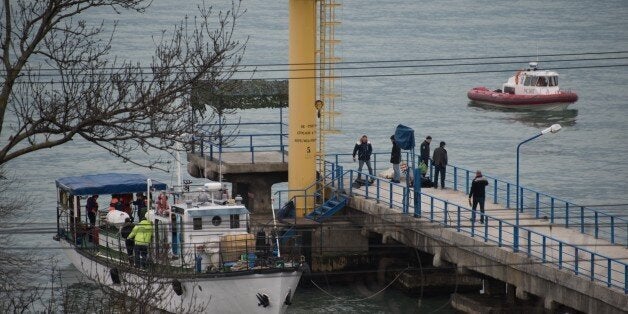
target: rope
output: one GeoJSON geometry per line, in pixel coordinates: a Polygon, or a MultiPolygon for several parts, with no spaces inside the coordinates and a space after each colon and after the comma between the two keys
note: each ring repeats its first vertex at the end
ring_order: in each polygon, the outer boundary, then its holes
{"type": "Polygon", "coordinates": [[[345,300],[345,299],[337,297],[328,292],[319,286],[312,280],[310,280],[312,284],[324,293],[329,296],[337,300],[341,300],[347,302],[358,302],[367,300],[372,298],[378,295],[383,292],[388,288],[395,282],[396,282],[399,277],[411,267],[407,267],[407,268],[401,271],[390,283],[380,290],[373,294],[367,297],[358,299],[345,300]]]}

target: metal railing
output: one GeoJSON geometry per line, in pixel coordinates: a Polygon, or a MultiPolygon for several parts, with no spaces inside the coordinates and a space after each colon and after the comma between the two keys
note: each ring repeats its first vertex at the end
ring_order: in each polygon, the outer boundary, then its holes
{"type": "Polygon", "coordinates": [[[288,138],[288,129],[287,124],[283,122],[281,118],[282,114],[280,109],[280,120],[275,122],[235,123],[209,124],[201,124],[197,126],[199,130],[192,140],[192,152],[196,154],[196,150],[203,157],[207,156],[211,159],[218,159],[220,153],[227,152],[246,152],[250,153],[249,163],[255,163],[255,159],[256,153],[267,152],[280,152],[282,157],[282,162],[287,162],[286,158],[288,138]],[[217,129],[231,129],[231,133],[220,135],[217,129]]]}
{"type": "Polygon", "coordinates": [[[325,160],[325,180],[321,180],[322,178],[312,184],[304,189],[291,190],[289,189],[276,191],[273,195],[274,195],[273,199],[277,201],[276,206],[279,209],[289,201],[295,201],[298,199],[302,199],[304,204],[303,208],[306,212],[302,213],[304,216],[308,214],[308,210],[312,211],[324,203],[322,190],[332,188],[338,191],[344,189],[344,184],[343,180],[344,176],[344,172],[343,167],[325,160]],[[292,198],[288,197],[292,192],[292,198]]]}
{"type": "MultiPolygon", "coordinates": [[[[617,244],[628,246],[628,220],[620,216],[609,213],[602,210],[580,205],[524,186],[520,186],[520,194],[524,212],[533,212],[536,219],[547,219],[550,223],[569,228],[575,228],[581,233],[590,235],[617,244]]],[[[486,191],[487,195],[487,201],[491,201],[495,204],[503,204],[505,208],[516,208],[516,184],[508,181],[483,174],[490,181],[486,191]]],[[[449,164],[446,170],[446,186],[458,191],[468,192],[475,174],[472,170],[449,164]]],[[[381,153],[373,153],[371,160],[375,176],[382,169],[389,169],[389,164],[390,152],[381,153]]],[[[328,154],[327,159],[338,165],[343,165],[345,169],[357,168],[350,154],[328,154]]],[[[433,179],[434,170],[430,161],[428,176],[433,179]]],[[[406,162],[410,157],[409,152],[404,152],[406,162]]],[[[415,162],[418,166],[418,155],[415,162]]]]}
{"type": "MultiPolygon", "coordinates": [[[[348,179],[350,183],[359,174],[372,180],[372,184],[359,188],[355,188],[349,183],[348,192],[352,197],[357,195],[385,204],[390,208],[400,209],[403,214],[412,214],[416,217],[424,217],[430,221],[480,239],[484,242],[496,243],[498,247],[507,247],[517,251],[514,247],[514,232],[515,224],[506,220],[478,212],[472,221],[473,212],[470,208],[449,202],[440,198],[420,193],[420,206],[416,207],[409,199],[413,197],[415,189],[373,176],[353,170],[342,171],[344,179],[336,176],[336,182],[348,179]],[[474,223],[481,218],[485,220],[484,224],[474,223]]],[[[613,258],[593,251],[583,246],[571,244],[567,242],[525,227],[519,226],[519,233],[520,251],[525,253],[528,257],[535,258],[542,264],[552,265],[560,269],[565,269],[572,272],[576,275],[585,277],[609,287],[618,288],[628,295],[628,264],[617,258],[613,258]]]]}
{"type": "MultiPolygon", "coordinates": [[[[628,220],[620,216],[609,213],[602,210],[580,205],[524,186],[519,186],[522,206],[522,212],[533,213],[536,219],[547,219],[550,223],[568,228],[574,228],[581,233],[586,234],[617,244],[628,246],[628,220]]],[[[487,188],[487,200],[491,200],[495,204],[502,204],[507,208],[516,208],[516,184],[495,177],[484,175],[489,181],[489,188],[487,188]]],[[[475,171],[448,164],[447,171],[447,181],[454,190],[461,190],[468,193],[475,171]]]]}

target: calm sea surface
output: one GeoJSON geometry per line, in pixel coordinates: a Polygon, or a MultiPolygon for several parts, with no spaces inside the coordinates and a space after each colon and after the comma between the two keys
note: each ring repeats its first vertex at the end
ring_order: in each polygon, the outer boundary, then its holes
{"type": "MultiPolygon", "coordinates": [[[[522,184],[582,204],[605,204],[607,208],[625,215],[628,199],[628,69],[625,65],[608,67],[559,70],[562,87],[576,91],[581,99],[566,111],[550,113],[501,111],[469,106],[465,91],[475,86],[499,87],[512,73],[457,74],[346,78],[337,82],[343,96],[337,108],[343,113],[338,123],[343,133],[328,139],[328,152],[350,152],[357,137],[364,133],[368,134],[376,151],[389,151],[389,137],[398,123],[415,128],[418,140],[430,134],[436,143],[446,140],[450,162],[514,181],[515,149],[518,142],[554,123],[561,123],[564,129],[556,135],[539,138],[522,149],[522,184]]],[[[342,24],[336,32],[342,43],[336,51],[343,61],[368,61],[527,55],[613,51],[628,51],[628,1],[439,1],[393,0],[389,1],[344,1],[339,16],[342,24]]],[[[24,187],[37,202],[29,216],[32,223],[48,223],[54,220],[55,178],[92,172],[119,171],[144,172],[171,184],[172,174],[137,169],[82,141],[77,140],[71,144],[27,155],[10,163],[7,168],[21,179],[24,187]]],[[[314,288],[298,290],[291,313],[326,312],[448,312],[447,297],[417,299],[389,289],[374,299],[355,303],[350,300],[365,298],[378,290],[367,282],[348,286],[326,288],[343,299],[333,299],[314,288]]],[[[196,1],[157,0],[144,14],[115,14],[105,10],[88,16],[90,22],[119,20],[113,50],[117,56],[147,63],[153,51],[153,38],[185,16],[196,16],[196,1]]],[[[287,63],[288,33],[288,1],[256,1],[243,2],[247,11],[240,21],[237,37],[249,39],[244,64],[287,63]]],[[[518,63],[504,65],[460,66],[342,70],[341,75],[403,74],[443,72],[470,72],[482,70],[514,70],[524,67],[531,58],[499,59],[518,63]]],[[[79,275],[56,247],[51,233],[38,236],[20,236],[25,245],[35,247],[41,256],[57,258],[66,277],[79,275]]],[[[572,68],[576,66],[627,64],[626,59],[599,61],[570,61],[550,62],[548,57],[540,57],[540,66],[547,68],[572,68]]],[[[259,119],[276,120],[277,112],[272,110],[240,112],[242,120],[259,119]]],[[[257,78],[286,77],[287,73],[271,73],[259,71],[257,78]]],[[[421,63],[403,63],[394,65],[441,64],[445,62],[428,61],[421,63]]],[[[469,63],[499,61],[486,60],[465,60],[469,63]]],[[[565,60],[582,56],[550,58],[565,60]]],[[[225,6],[227,1],[218,1],[218,6],[225,6]]]]}

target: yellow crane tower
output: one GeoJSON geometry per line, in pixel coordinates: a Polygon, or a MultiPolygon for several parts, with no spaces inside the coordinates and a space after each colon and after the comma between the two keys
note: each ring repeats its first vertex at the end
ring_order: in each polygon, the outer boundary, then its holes
{"type": "MultiPolygon", "coordinates": [[[[335,71],[334,64],[339,61],[334,55],[334,46],[340,42],[335,38],[335,28],[339,23],[336,19],[336,8],[340,5],[334,0],[289,0],[289,62],[290,66],[289,85],[289,172],[288,176],[289,182],[290,198],[295,197],[297,217],[303,217],[310,208],[305,208],[306,201],[301,192],[316,181],[317,164],[321,178],[325,178],[324,155],[324,134],[338,131],[334,129],[334,121],[337,114],[335,110],[335,101],[339,96],[335,91],[335,71]],[[319,78],[318,83],[319,92],[317,96],[317,69],[319,78]],[[319,9],[319,18],[317,24],[317,4],[319,9]]],[[[312,196],[314,187],[305,193],[312,196]]]]}

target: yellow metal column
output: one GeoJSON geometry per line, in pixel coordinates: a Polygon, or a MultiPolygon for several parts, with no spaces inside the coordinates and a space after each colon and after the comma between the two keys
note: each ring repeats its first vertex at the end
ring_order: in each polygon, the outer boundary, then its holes
{"type": "MultiPolygon", "coordinates": [[[[316,179],[316,161],[317,139],[316,128],[317,124],[315,107],[316,93],[316,4],[316,0],[289,0],[289,61],[290,65],[289,96],[289,175],[288,173],[290,191],[303,190],[314,183],[316,179]]],[[[307,209],[305,197],[296,197],[296,217],[303,217],[307,210],[313,210],[314,198],[310,196],[307,200],[307,209]]],[[[290,197],[301,195],[303,192],[290,192],[290,197]]],[[[313,189],[306,193],[312,196],[313,189]]]]}

